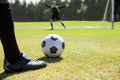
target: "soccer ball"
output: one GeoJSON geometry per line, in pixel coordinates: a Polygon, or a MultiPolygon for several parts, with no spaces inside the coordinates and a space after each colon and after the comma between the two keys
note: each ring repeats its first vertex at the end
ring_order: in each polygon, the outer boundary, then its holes
{"type": "Polygon", "coordinates": [[[59,57],[63,52],[65,48],[65,44],[63,39],[59,36],[55,34],[51,34],[47,36],[43,39],[42,44],[41,43],[43,53],[48,57],[59,57]]]}

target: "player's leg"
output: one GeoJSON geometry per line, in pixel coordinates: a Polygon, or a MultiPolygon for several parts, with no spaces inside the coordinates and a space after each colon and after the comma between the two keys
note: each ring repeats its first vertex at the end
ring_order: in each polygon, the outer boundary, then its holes
{"type": "Polygon", "coordinates": [[[65,30],[66,28],[66,27],[61,19],[60,18],[60,22],[64,28],[65,30]]]}
{"type": "Polygon", "coordinates": [[[55,29],[53,27],[53,22],[55,19],[55,15],[53,14],[50,19],[51,29],[51,30],[55,29]]]}
{"type": "Polygon", "coordinates": [[[9,4],[0,4],[0,28],[1,40],[3,47],[5,55],[5,59],[7,59],[10,63],[14,63],[18,62],[21,58],[21,55],[17,45],[14,33],[14,29],[13,20],[10,7],[9,8],[9,4]]]}
{"type": "Polygon", "coordinates": [[[51,30],[55,29],[53,27],[53,19],[50,19],[51,30]]]}
{"type": "Polygon", "coordinates": [[[0,38],[3,46],[5,58],[4,63],[4,67],[5,71],[13,72],[25,70],[37,69],[39,68],[46,67],[46,63],[43,61],[37,61],[27,57],[26,55],[20,53],[19,48],[18,48],[15,36],[14,29],[13,19],[12,16],[11,9],[8,3],[2,4],[4,3],[0,3],[0,38]]]}
{"type": "Polygon", "coordinates": [[[60,15],[56,15],[56,19],[60,21],[60,22],[64,28],[65,30],[66,28],[62,20],[59,16],[60,15]]]}

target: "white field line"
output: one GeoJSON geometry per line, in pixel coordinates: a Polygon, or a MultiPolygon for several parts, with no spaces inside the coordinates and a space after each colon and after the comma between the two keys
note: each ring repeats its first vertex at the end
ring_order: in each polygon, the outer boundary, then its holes
{"type": "MultiPolygon", "coordinates": [[[[39,30],[46,29],[50,29],[50,27],[15,27],[15,30],[39,30]]],[[[100,26],[77,26],[73,27],[67,27],[67,29],[76,29],[89,28],[87,29],[92,28],[112,28],[109,26],[104,26],[106,27],[100,26]]],[[[61,27],[54,27],[54,29],[63,29],[62,25],[61,27]]]]}

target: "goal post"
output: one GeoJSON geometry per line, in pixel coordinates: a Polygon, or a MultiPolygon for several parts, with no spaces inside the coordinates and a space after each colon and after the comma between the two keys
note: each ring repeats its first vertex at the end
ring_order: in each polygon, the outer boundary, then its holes
{"type": "Polygon", "coordinates": [[[104,15],[103,20],[104,22],[106,19],[106,18],[109,6],[111,3],[111,28],[114,29],[114,0],[108,0],[106,6],[104,15]]]}
{"type": "Polygon", "coordinates": [[[111,20],[112,24],[112,29],[114,29],[114,15],[115,17],[114,12],[115,8],[114,10],[115,4],[115,0],[113,0],[111,1],[112,7],[112,13],[111,11],[112,15],[112,20],[111,18],[112,22],[111,20]]]}

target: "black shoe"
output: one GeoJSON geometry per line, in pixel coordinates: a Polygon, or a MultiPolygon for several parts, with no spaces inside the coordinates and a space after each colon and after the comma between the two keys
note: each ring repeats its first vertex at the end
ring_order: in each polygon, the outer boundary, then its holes
{"type": "Polygon", "coordinates": [[[53,28],[49,29],[52,30],[53,30],[53,28]]]}
{"type": "Polygon", "coordinates": [[[23,58],[18,62],[14,64],[10,64],[5,58],[4,63],[4,68],[5,72],[17,72],[29,70],[33,70],[46,67],[47,65],[45,61],[40,61],[34,60],[28,57],[24,54],[23,53],[23,58]]]}
{"type": "Polygon", "coordinates": [[[66,29],[66,26],[63,26],[64,29],[66,29]]]}

